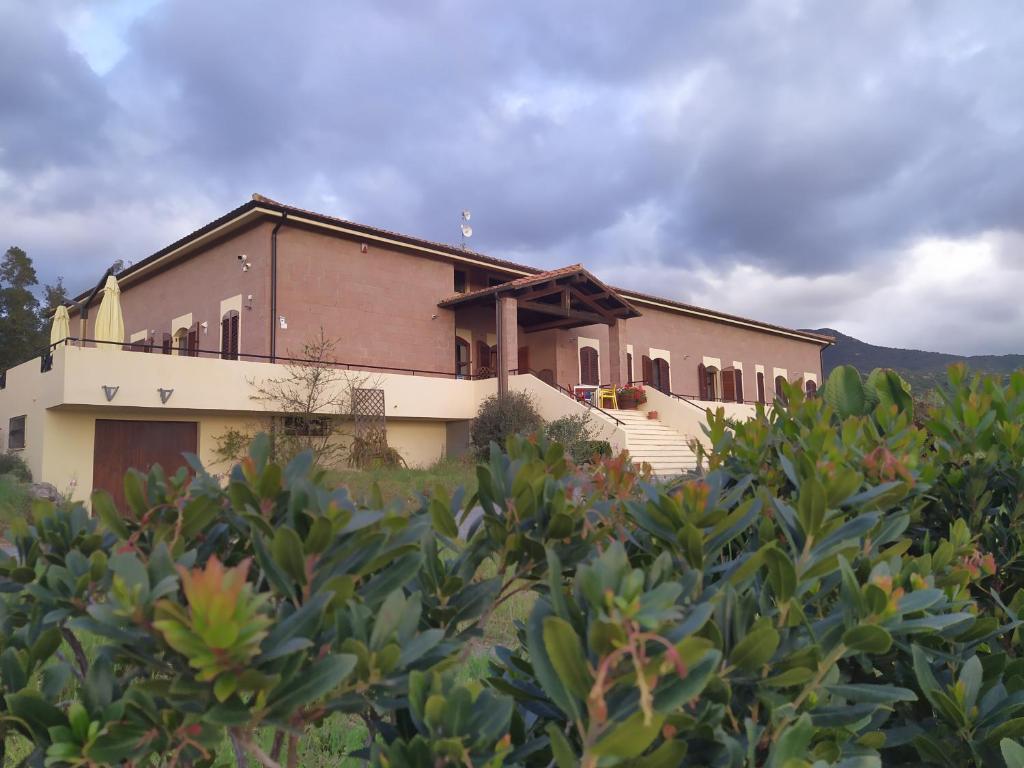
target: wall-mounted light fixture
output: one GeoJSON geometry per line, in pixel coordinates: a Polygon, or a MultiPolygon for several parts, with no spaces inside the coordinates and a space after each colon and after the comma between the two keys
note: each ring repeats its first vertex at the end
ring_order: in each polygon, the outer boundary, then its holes
{"type": "Polygon", "coordinates": [[[119,390],[119,386],[101,385],[105,395],[107,401],[110,402],[113,400],[119,390]]]}
{"type": "Polygon", "coordinates": [[[162,404],[166,404],[172,395],[174,391],[173,389],[158,388],[158,391],[160,398],[162,404]]]}
{"type": "Polygon", "coordinates": [[[253,309],[253,298],[254,298],[252,294],[248,294],[246,298],[246,309],[251,310],[253,309]]]}
{"type": "Polygon", "coordinates": [[[279,325],[282,330],[284,330],[288,328],[287,322],[285,316],[281,315],[280,317],[279,315],[279,325]]]}
{"type": "Polygon", "coordinates": [[[237,258],[241,263],[241,267],[243,272],[248,272],[251,267],[251,262],[249,262],[245,254],[239,254],[237,258]]]}
{"type": "Polygon", "coordinates": [[[205,321],[199,324],[202,329],[205,336],[208,332],[208,323],[209,322],[205,321]]]}

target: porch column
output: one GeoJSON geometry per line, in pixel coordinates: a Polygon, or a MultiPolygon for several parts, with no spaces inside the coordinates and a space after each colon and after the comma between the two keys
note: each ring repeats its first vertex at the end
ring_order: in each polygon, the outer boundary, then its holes
{"type": "Polygon", "coordinates": [[[502,395],[508,393],[508,380],[509,370],[518,368],[517,308],[517,300],[512,297],[498,295],[496,299],[496,317],[498,394],[502,395]]]}
{"type": "Polygon", "coordinates": [[[623,320],[617,320],[609,326],[608,332],[609,344],[608,352],[610,384],[617,386],[621,386],[627,383],[624,379],[624,347],[622,340],[624,325],[623,320]]]}

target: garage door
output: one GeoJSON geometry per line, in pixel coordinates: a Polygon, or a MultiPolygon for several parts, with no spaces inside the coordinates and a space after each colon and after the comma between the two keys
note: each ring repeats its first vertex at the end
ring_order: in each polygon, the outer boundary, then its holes
{"type": "Polygon", "coordinates": [[[111,420],[97,419],[95,431],[93,489],[105,489],[111,493],[118,507],[122,509],[124,500],[123,481],[124,475],[130,467],[147,473],[153,464],[160,464],[169,476],[185,465],[182,453],[197,453],[197,422],[111,420]]]}

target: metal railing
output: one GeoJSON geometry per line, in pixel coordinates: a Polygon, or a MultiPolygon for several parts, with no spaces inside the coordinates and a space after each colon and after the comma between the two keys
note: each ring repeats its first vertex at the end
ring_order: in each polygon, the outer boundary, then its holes
{"type": "Polygon", "coordinates": [[[629,381],[629,384],[640,384],[644,386],[648,386],[662,393],[672,397],[690,402],[696,405],[694,401],[701,402],[712,402],[742,404],[754,405],[759,404],[766,405],[771,403],[758,400],[739,400],[722,397],[701,397],[700,394],[679,393],[663,390],[659,388],[651,382],[644,380],[629,381]]]}
{"type": "Polygon", "coordinates": [[[572,400],[598,412],[606,416],[620,426],[624,426],[625,422],[619,419],[599,406],[585,399],[581,399],[570,389],[556,382],[549,382],[540,377],[536,370],[529,368],[509,370],[510,375],[523,373],[532,375],[539,380],[555,389],[572,400]]]}
{"type": "Polygon", "coordinates": [[[255,353],[231,352],[195,347],[191,348],[175,346],[168,348],[160,344],[137,341],[133,342],[114,342],[87,338],[69,337],[60,342],[49,345],[42,353],[44,360],[48,355],[52,356],[52,349],[61,345],[98,346],[102,345],[118,347],[126,351],[147,354],[163,354],[186,358],[222,359],[228,361],[240,360],[244,361],[304,365],[321,365],[348,370],[372,371],[384,373],[472,380],[489,377],[454,371],[444,371],[398,366],[388,366],[341,361],[325,358],[303,358],[277,355],[273,356],[255,353]]]}

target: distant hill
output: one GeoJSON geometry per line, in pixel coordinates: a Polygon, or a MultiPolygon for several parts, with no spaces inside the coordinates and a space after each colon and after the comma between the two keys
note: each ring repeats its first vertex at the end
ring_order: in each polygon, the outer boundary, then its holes
{"type": "Polygon", "coordinates": [[[972,371],[991,373],[1007,374],[1024,366],[1024,354],[961,356],[952,354],[888,347],[870,344],[832,329],[822,328],[813,332],[836,337],[836,344],[825,349],[822,356],[825,376],[836,366],[844,364],[852,365],[865,374],[878,367],[891,368],[898,371],[918,391],[935,387],[946,380],[946,370],[951,363],[964,362],[972,371]]]}

